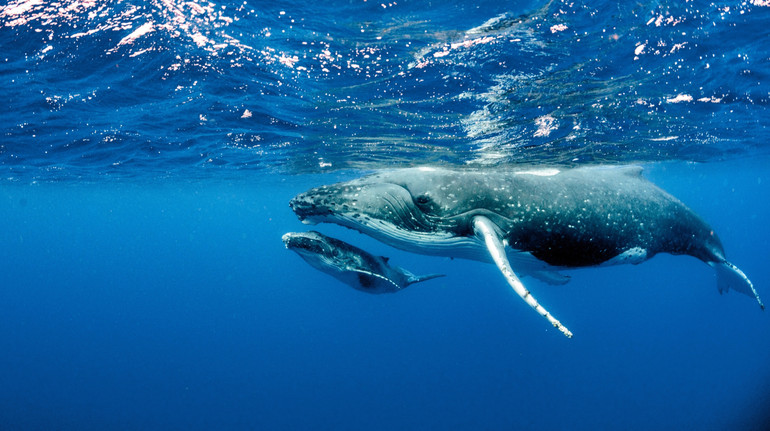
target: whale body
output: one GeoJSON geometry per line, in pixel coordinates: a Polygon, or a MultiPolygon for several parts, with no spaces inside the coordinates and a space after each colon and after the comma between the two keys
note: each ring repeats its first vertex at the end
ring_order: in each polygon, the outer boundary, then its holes
{"type": "Polygon", "coordinates": [[[629,263],[638,264],[660,253],[694,256],[715,269],[719,291],[734,290],[753,297],[764,307],[751,282],[741,270],[727,260],[720,240],[711,227],[684,204],[643,177],[639,167],[596,166],[567,169],[559,167],[529,167],[514,169],[452,169],[428,167],[402,169],[380,172],[351,181],[314,188],[293,198],[289,205],[304,223],[334,223],[358,230],[394,247],[418,253],[494,262],[517,293],[530,305],[568,336],[572,333],[540,306],[520,281],[519,276],[532,276],[553,284],[564,284],[570,279],[558,272],[563,269],[629,263]]]}
{"type": "Polygon", "coordinates": [[[368,293],[395,293],[412,284],[443,276],[439,274],[417,276],[400,267],[389,264],[389,258],[381,256],[376,256],[338,239],[327,236],[315,231],[307,232],[292,232],[284,234],[282,238],[287,249],[294,251],[312,266],[323,272],[331,275],[358,290],[368,293]]]}

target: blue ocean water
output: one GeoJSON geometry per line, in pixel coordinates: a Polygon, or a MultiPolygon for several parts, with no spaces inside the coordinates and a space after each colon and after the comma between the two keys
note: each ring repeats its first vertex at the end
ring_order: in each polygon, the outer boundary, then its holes
{"type": "Polygon", "coordinates": [[[643,165],[646,177],[681,199],[716,229],[730,259],[749,275],[766,302],[770,296],[770,273],[766,266],[770,211],[768,131],[770,124],[770,4],[765,0],[739,2],[407,1],[272,2],[13,0],[0,6],[0,221],[0,430],[176,429],[639,429],[763,430],[770,422],[770,319],[745,295],[718,295],[712,270],[692,257],[660,255],[643,264],[571,271],[572,281],[561,287],[524,279],[539,300],[576,334],[568,340],[515,297],[493,265],[416,255],[390,248],[355,232],[332,226],[316,227],[418,273],[445,273],[446,277],[418,284],[394,295],[365,295],[310,267],[282,246],[281,234],[304,229],[287,205],[293,195],[316,185],[353,178],[375,169],[411,165],[498,166],[515,163],[579,165],[602,163],[643,165]]]}

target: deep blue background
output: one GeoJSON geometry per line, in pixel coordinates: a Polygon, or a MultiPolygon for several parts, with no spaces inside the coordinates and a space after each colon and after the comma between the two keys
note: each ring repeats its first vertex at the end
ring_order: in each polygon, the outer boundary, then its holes
{"type": "Polygon", "coordinates": [[[770,305],[769,221],[770,9],[764,0],[716,3],[667,1],[572,1],[290,0],[155,0],[59,1],[11,0],[0,4],[0,430],[211,429],[322,429],[764,430],[770,421],[770,317],[745,295],[718,295],[712,270],[692,257],[661,255],[641,265],[572,271],[567,286],[551,286],[524,279],[541,303],[576,334],[569,341],[520,301],[492,265],[408,254],[336,226],[318,226],[319,230],[386,257],[416,273],[445,273],[446,277],[419,284],[394,295],[367,296],[312,268],[282,246],[282,233],[306,229],[289,210],[288,199],[307,188],[398,165],[643,164],[647,177],[682,200],[711,224],[724,242],[727,256],[749,276],[770,305]]]}
{"type": "MultiPolygon", "coordinates": [[[[292,195],[310,186],[351,176],[339,175],[255,178],[239,181],[178,181],[161,184],[118,183],[5,186],[0,194],[1,243],[0,256],[0,423],[3,429],[364,429],[762,429],[770,399],[770,320],[750,298],[735,293],[719,296],[711,268],[690,257],[661,255],[641,265],[572,271],[572,282],[560,287],[525,279],[540,301],[575,333],[573,340],[563,337],[512,293],[492,264],[409,255],[342,228],[318,226],[323,231],[387,256],[417,273],[443,272],[447,277],[419,284],[395,295],[367,295],[315,270],[285,248],[279,238],[286,231],[304,229],[286,205],[292,195]]],[[[676,195],[707,219],[721,236],[728,254],[753,280],[766,302],[770,296],[766,254],[770,214],[767,159],[717,164],[660,164],[647,167],[646,176],[676,195]]]]}

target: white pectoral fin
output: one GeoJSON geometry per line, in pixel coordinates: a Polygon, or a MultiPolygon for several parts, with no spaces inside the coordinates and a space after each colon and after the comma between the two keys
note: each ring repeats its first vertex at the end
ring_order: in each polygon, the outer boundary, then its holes
{"type": "Polygon", "coordinates": [[[421,282],[445,276],[444,274],[432,274],[417,276],[410,273],[406,272],[407,278],[407,286],[412,284],[421,282]]]}
{"type": "Polygon", "coordinates": [[[755,298],[763,311],[764,306],[754,287],[752,282],[748,278],[741,270],[730,262],[725,261],[723,262],[709,262],[709,265],[713,267],[716,271],[718,288],[720,293],[722,293],[732,289],[744,294],[755,298]]]}
{"type": "Polygon", "coordinates": [[[509,284],[520,297],[529,305],[550,322],[555,327],[568,337],[571,338],[573,334],[557,320],[543,307],[538,302],[526,288],[512,269],[505,252],[505,248],[498,234],[495,229],[496,227],[487,217],[481,216],[475,216],[473,219],[473,229],[477,236],[483,239],[492,259],[498,267],[509,284]]]}

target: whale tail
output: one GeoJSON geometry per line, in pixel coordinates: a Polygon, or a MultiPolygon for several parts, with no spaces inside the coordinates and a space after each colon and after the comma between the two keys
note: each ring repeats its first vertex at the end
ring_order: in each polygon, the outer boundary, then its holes
{"type": "Polygon", "coordinates": [[[721,262],[709,262],[707,263],[715,269],[717,278],[717,284],[720,294],[728,291],[731,289],[741,293],[755,298],[763,311],[765,307],[751,282],[748,278],[737,266],[725,260],[721,262]]]}

